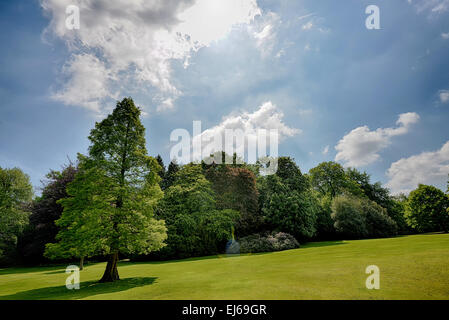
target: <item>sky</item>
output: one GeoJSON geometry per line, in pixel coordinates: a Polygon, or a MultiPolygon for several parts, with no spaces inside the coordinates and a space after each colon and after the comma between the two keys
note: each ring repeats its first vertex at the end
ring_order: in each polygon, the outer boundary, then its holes
{"type": "Polygon", "coordinates": [[[87,137],[91,129],[113,109],[117,100],[130,96],[141,109],[149,153],[154,156],[160,154],[168,164],[174,143],[169,137],[175,129],[184,129],[193,134],[193,121],[201,121],[202,130],[216,133],[228,128],[240,129],[249,136],[259,129],[277,129],[279,133],[279,154],[293,157],[304,173],[324,161],[333,161],[370,173],[373,181],[380,181],[394,193],[409,192],[420,183],[435,185],[445,191],[449,170],[449,0],[352,0],[342,1],[320,0],[167,0],[163,1],[89,0],[1,0],[0,11],[0,168],[19,167],[30,176],[33,186],[38,190],[46,173],[76,159],[77,153],[86,153],[89,143],[87,137]],[[368,29],[365,22],[372,12],[365,13],[370,4],[379,7],[379,29],[368,29]],[[79,9],[79,28],[73,28],[76,17],[72,5],[79,9]]]}

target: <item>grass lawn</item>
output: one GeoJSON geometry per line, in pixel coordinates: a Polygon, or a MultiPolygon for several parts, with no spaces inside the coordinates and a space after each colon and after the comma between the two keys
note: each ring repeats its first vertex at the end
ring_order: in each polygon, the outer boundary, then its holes
{"type": "Polygon", "coordinates": [[[449,234],[430,234],[409,236],[387,239],[311,243],[299,249],[281,252],[231,257],[217,256],[179,261],[138,263],[122,262],[119,266],[120,282],[101,284],[97,283],[105,269],[105,263],[88,264],[85,270],[81,271],[81,290],[69,290],[65,286],[65,266],[52,267],[0,269],[0,299],[190,299],[378,299],[449,299],[449,234]],[[380,290],[368,290],[365,286],[366,277],[365,268],[369,265],[377,265],[380,269],[380,290]]]}

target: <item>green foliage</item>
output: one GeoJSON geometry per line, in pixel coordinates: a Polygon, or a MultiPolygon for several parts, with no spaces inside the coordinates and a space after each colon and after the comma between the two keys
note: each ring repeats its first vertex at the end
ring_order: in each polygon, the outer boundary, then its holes
{"type": "Polygon", "coordinates": [[[397,225],[392,218],[387,215],[387,210],[376,203],[376,202],[365,199],[361,199],[361,205],[362,211],[365,216],[366,220],[366,226],[369,237],[374,238],[379,238],[395,236],[397,233],[397,225]]]}
{"type": "Polygon", "coordinates": [[[346,196],[337,196],[332,203],[332,218],[335,222],[334,226],[339,233],[351,239],[358,239],[363,238],[368,236],[368,231],[366,227],[366,217],[362,213],[361,203],[360,200],[354,197],[346,196]]]}
{"type": "Polygon", "coordinates": [[[155,158],[158,163],[160,167],[160,171],[159,169],[158,174],[160,178],[160,185],[161,185],[163,180],[164,180],[166,172],[166,170],[162,157],[159,155],[155,158]]]}
{"type": "Polygon", "coordinates": [[[314,189],[323,195],[329,195],[332,199],[344,193],[350,193],[359,196],[363,194],[358,184],[348,177],[343,167],[339,164],[335,162],[323,162],[316,167],[309,170],[310,183],[314,189]]]}
{"type": "Polygon", "coordinates": [[[309,182],[307,178],[302,174],[299,168],[293,159],[289,157],[278,157],[278,166],[276,174],[282,181],[290,190],[295,190],[299,192],[304,192],[309,189],[309,182]]]}
{"type": "Polygon", "coordinates": [[[419,232],[443,231],[448,232],[449,230],[449,214],[448,210],[449,204],[449,198],[441,190],[435,187],[420,184],[417,189],[411,192],[405,206],[405,215],[408,225],[419,232]]]}
{"type": "Polygon", "coordinates": [[[161,248],[166,237],[166,229],[163,222],[153,218],[153,212],[158,200],[164,196],[158,184],[160,180],[158,173],[162,169],[154,158],[148,156],[145,144],[145,130],[139,119],[140,111],[134,104],[131,98],[124,98],[107,118],[96,124],[89,137],[91,144],[88,157],[79,155],[80,172],[67,189],[69,197],[59,201],[64,208],[63,214],[56,224],[61,228],[57,238],[61,241],[57,244],[49,244],[45,254],[50,257],[63,256],[89,256],[95,254],[109,254],[110,258],[102,281],[113,281],[118,279],[117,262],[119,253],[126,254],[148,253],[161,248]]]}
{"type": "Polygon", "coordinates": [[[319,204],[318,208],[316,224],[316,239],[324,240],[335,239],[336,237],[336,231],[334,225],[334,221],[331,216],[332,214],[332,200],[329,194],[324,196],[315,196],[318,200],[319,204]]]}
{"type": "Polygon", "coordinates": [[[67,185],[73,181],[77,171],[76,167],[70,163],[69,165],[65,166],[61,172],[52,170],[46,176],[47,180],[44,185],[41,197],[33,201],[31,207],[30,223],[25,230],[18,243],[18,248],[23,262],[30,264],[35,264],[44,262],[43,256],[46,243],[55,242],[58,229],[55,223],[61,216],[63,209],[57,201],[68,196],[66,191],[67,185]]]}
{"type": "Polygon", "coordinates": [[[332,203],[332,218],[335,222],[334,226],[339,233],[346,237],[353,239],[357,239],[369,237],[387,237],[396,235],[397,229],[397,225],[387,214],[386,210],[374,202],[367,199],[346,195],[335,197],[332,203]]]}
{"type": "Polygon", "coordinates": [[[240,212],[240,217],[237,222],[235,231],[238,236],[242,236],[257,232],[260,228],[262,223],[262,219],[258,209],[258,194],[255,177],[252,171],[245,168],[233,167],[225,164],[219,165],[203,166],[206,178],[211,182],[211,186],[215,193],[216,205],[218,209],[232,209],[240,212]]]}
{"type": "Polygon", "coordinates": [[[178,164],[177,164],[175,160],[171,161],[168,167],[166,172],[165,172],[163,180],[162,179],[161,186],[162,190],[165,190],[169,188],[174,182],[176,174],[179,170],[180,168],[178,164]]]}
{"type": "Polygon", "coordinates": [[[168,229],[167,247],[152,256],[160,258],[180,258],[203,255],[214,254],[222,251],[227,240],[231,238],[231,231],[235,223],[239,216],[239,213],[233,210],[217,210],[211,183],[205,178],[200,165],[190,164],[183,167],[175,174],[173,185],[166,190],[165,196],[159,207],[158,214],[160,218],[165,219],[168,229]]]}
{"type": "Polygon", "coordinates": [[[280,158],[277,174],[263,177],[259,183],[262,200],[262,211],[268,224],[275,230],[286,232],[295,236],[300,242],[309,239],[315,235],[316,230],[315,226],[316,222],[318,207],[318,203],[315,197],[311,197],[311,193],[308,184],[307,178],[302,175],[301,172],[292,159],[288,158],[280,158]]]}
{"type": "Polygon", "coordinates": [[[18,238],[28,223],[29,211],[28,203],[31,201],[33,194],[32,186],[31,186],[28,175],[24,174],[19,168],[8,169],[4,169],[0,167],[0,262],[9,260],[15,252],[18,238]]]}
{"type": "Polygon", "coordinates": [[[387,212],[390,217],[394,220],[397,225],[399,234],[410,234],[413,230],[408,225],[405,216],[405,207],[407,198],[404,194],[396,196],[391,197],[391,201],[387,208],[387,212]]]}
{"type": "Polygon", "coordinates": [[[245,237],[239,239],[240,249],[240,253],[253,253],[268,252],[281,251],[299,248],[299,244],[297,240],[291,235],[287,233],[279,232],[271,232],[273,233],[261,234],[256,234],[245,237]]]}

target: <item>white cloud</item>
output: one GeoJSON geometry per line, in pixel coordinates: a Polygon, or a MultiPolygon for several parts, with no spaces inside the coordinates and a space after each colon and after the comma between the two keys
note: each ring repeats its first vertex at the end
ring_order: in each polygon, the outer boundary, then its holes
{"type": "Polygon", "coordinates": [[[445,33],[441,33],[441,37],[446,40],[449,39],[449,32],[445,33]]]}
{"type": "Polygon", "coordinates": [[[172,98],[168,98],[164,100],[158,105],[157,110],[158,111],[170,110],[174,108],[174,102],[172,98]]]}
{"type": "MultiPolygon", "coordinates": [[[[277,37],[276,29],[281,21],[279,17],[276,13],[272,12],[267,12],[261,20],[252,28],[256,31],[253,31],[253,37],[255,38],[257,47],[261,52],[263,56],[268,56],[273,50],[276,43],[276,35],[277,37]]],[[[277,53],[276,57],[279,58],[286,52],[282,49],[277,53]]]]}
{"type": "Polygon", "coordinates": [[[103,62],[93,55],[87,54],[78,54],[73,56],[64,66],[62,72],[68,79],[61,90],[53,94],[53,98],[66,104],[81,106],[95,112],[100,112],[101,107],[99,102],[110,97],[114,97],[114,95],[108,88],[107,84],[111,76],[103,62]]]}
{"type": "Polygon", "coordinates": [[[304,15],[297,18],[297,20],[301,20],[311,17],[315,15],[315,13],[311,13],[304,15]]]}
{"type": "Polygon", "coordinates": [[[386,185],[394,194],[403,193],[407,194],[418,186],[419,183],[423,184],[444,186],[446,184],[449,172],[449,140],[442,147],[441,149],[433,152],[426,152],[406,158],[401,159],[393,163],[388,170],[387,173],[389,180],[386,185]]]}
{"type": "MultiPolygon", "coordinates": [[[[203,151],[207,146],[214,142],[209,140],[212,137],[225,137],[225,130],[227,129],[240,130],[246,141],[242,144],[235,143],[235,149],[238,154],[244,154],[248,141],[257,142],[258,129],[264,129],[268,131],[274,129],[278,130],[279,142],[284,139],[301,133],[301,129],[292,128],[288,127],[283,121],[284,114],[279,109],[276,105],[269,101],[262,104],[257,110],[252,113],[246,112],[231,115],[224,117],[221,123],[211,128],[204,131],[199,135],[193,137],[193,142],[198,141],[199,138],[203,142],[201,143],[203,151]]],[[[194,154],[193,159],[199,159],[201,155],[199,154],[194,154]]]]}
{"type": "Polygon", "coordinates": [[[380,159],[379,152],[387,147],[391,144],[391,138],[395,136],[407,134],[412,124],[416,123],[419,119],[419,115],[415,113],[405,113],[400,115],[398,121],[395,123],[399,126],[395,128],[379,128],[373,132],[366,126],[359,127],[353,130],[341,139],[335,148],[338,152],[335,158],[336,161],[343,161],[345,166],[356,167],[360,167],[368,165],[380,159]]]}
{"type": "Polygon", "coordinates": [[[414,1],[408,0],[409,4],[413,4],[418,13],[428,12],[431,15],[440,14],[445,12],[449,10],[449,0],[418,0],[414,1]]]}
{"type": "Polygon", "coordinates": [[[313,25],[312,21],[310,21],[308,22],[302,26],[302,29],[305,30],[310,30],[313,26],[313,25]]]}
{"type": "Polygon", "coordinates": [[[323,155],[327,155],[329,151],[330,147],[328,144],[327,146],[325,146],[322,152],[323,155]]]}
{"type": "Polygon", "coordinates": [[[96,111],[100,110],[102,100],[108,96],[112,88],[118,88],[120,92],[128,92],[128,88],[141,90],[146,93],[149,87],[157,89],[158,102],[163,101],[158,110],[172,109],[175,99],[182,93],[173,85],[171,77],[171,60],[183,60],[186,68],[191,54],[199,49],[225,37],[236,26],[250,24],[261,12],[255,0],[161,0],[141,1],[113,0],[41,0],[41,6],[51,19],[44,35],[52,35],[66,42],[67,46],[74,56],[73,60],[66,63],[64,75],[68,77],[62,89],[53,96],[68,105],[81,105],[96,111]],[[106,75],[102,78],[97,73],[92,81],[99,90],[96,102],[94,90],[89,90],[89,97],[85,97],[83,92],[79,92],[81,80],[87,78],[85,70],[95,64],[96,70],[104,69],[106,75]],[[65,24],[66,17],[65,12],[66,6],[76,4],[80,9],[81,26],[79,30],[68,30],[65,24]],[[99,60],[94,62],[94,57],[99,60]]]}
{"type": "Polygon", "coordinates": [[[441,90],[439,93],[439,98],[441,103],[445,103],[449,102],[449,90],[441,90]]]}

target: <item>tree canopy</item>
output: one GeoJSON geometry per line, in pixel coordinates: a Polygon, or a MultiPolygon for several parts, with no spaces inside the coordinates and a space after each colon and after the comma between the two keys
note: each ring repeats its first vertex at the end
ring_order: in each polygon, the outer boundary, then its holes
{"type": "Polygon", "coordinates": [[[29,207],[26,205],[31,201],[33,194],[33,190],[28,177],[23,171],[17,168],[9,169],[4,169],[0,167],[0,263],[14,253],[19,236],[28,222],[29,214],[29,207]]]}
{"type": "Polygon", "coordinates": [[[431,186],[420,184],[417,189],[411,192],[405,206],[405,216],[408,224],[418,232],[449,231],[449,212],[447,211],[449,207],[449,198],[439,189],[433,186],[431,186]]]}

